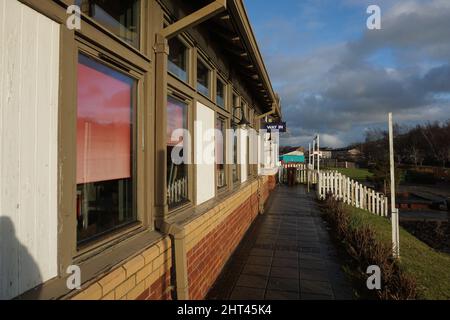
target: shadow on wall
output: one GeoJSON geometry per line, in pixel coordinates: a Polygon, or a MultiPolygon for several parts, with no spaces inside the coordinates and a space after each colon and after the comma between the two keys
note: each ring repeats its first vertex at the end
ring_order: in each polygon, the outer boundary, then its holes
{"type": "Polygon", "coordinates": [[[40,270],[36,262],[28,250],[26,246],[22,245],[16,235],[16,231],[13,221],[8,217],[0,217],[0,300],[13,299],[27,291],[38,286],[42,281],[40,270]]]}

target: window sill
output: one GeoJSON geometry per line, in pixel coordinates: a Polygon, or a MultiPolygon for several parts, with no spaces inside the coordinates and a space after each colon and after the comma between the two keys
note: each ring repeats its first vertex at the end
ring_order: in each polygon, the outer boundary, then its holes
{"type": "MultiPolygon", "coordinates": [[[[155,231],[144,230],[132,236],[128,235],[127,239],[109,246],[102,251],[85,257],[76,259],[73,263],[81,268],[82,274],[82,279],[89,279],[82,287],[85,288],[92,283],[94,283],[107,274],[122,264],[128,259],[143,252],[164,238],[164,235],[155,231]]],[[[66,283],[68,275],[63,272],[60,276],[41,285],[16,298],[18,300],[47,300],[64,299],[69,298],[79,293],[68,289],[66,283]]]]}
{"type": "Polygon", "coordinates": [[[252,178],[243,183],[240,184],[232,189],[226,189],[222,192],[218,192],[218,195],[214,198],[207,202],[198,206],[193,206],[184,210],[172,213],[165,221],[166,225],[176,225],[181,226],[186,225],[202,216],[216,207],[228,199],[240,192],[245,188],[249,186],[259,178],[252,178]]]}

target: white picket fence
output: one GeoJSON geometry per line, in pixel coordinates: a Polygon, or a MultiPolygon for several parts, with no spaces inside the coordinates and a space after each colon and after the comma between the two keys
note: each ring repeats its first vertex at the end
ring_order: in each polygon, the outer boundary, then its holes
{"type": "Polygon", "coordinates": [[[283,164],[280,169],[281,181],[288,184],[288,173],[289,169],[295,169],[295,182],[301,184],[308,184],[315,185],[318,198],[324,199],[330,194],[347,204],[370,212],[377,215],[387,217],[389,205],[388,199],[385,195],[365,186],[358,182],[336,171],[323,170],[319,172],[316,170],[308,170],[308,164],[283,164]]]}
{"type": "Polygon", "coordinates": [[[188,185],[187,180],[188,179],[184,178],[174,182],[174,183],[168,186],[168,202],[169,206],[177,204],[188,199],[188,185]]]}
{"type": "Polygon", "coordinates": [[[308,170],[308,166],[305,164],[293,163],[289,163],[287,164],[283,164],[281,168],[280,169],[281,178],[284,183],[288,183],[288,170],[293,168],[296,169],[295,176],[296,183],[304,184],[308,184],[308,179],[312,185],[313,184],[317,183],[317,175],[313,175],[313,171],[308,170]]]}
{"type": "Polygon", "coordinates": [[[317,194],[320,199],[324,199],[330,194],[337,199],[342,201],[347,204],[370,212],[377,215],[387,217],[389,204],[388,199],[385,195],[367,187],[359,183],[336,171],[322,171],[319,173],[314,170],[314,174],[317,178],[317,183],[316,188],[317,194]]]}

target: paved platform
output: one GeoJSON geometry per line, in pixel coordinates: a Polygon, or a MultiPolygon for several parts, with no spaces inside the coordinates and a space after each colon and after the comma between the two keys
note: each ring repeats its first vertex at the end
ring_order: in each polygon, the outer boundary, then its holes
{"type": "Polygon", "coordinates": [[[312,194],[307,194],[303,186],[292,188],[281,186],[276,189],[272,195],[265,214],[258,217],[231,259],[209,294],[207,299],[214,300],[349,300],[353,298],[351,286],[341,269],[336,249],[330,238],[324,222],[312,194]]]}

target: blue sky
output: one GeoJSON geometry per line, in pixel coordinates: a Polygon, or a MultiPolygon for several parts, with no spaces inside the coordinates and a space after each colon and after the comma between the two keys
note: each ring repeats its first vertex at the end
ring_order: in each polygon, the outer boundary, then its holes
{"type": "Polygon", "coordinates": [[[446,0],[303,0],[282,0],[276,1],[244,0],[249,15],[275,89],[281,96],[285,118],[288,122],[289,132],[283,139],[284,145],[305,145],[316,132],[321,133],[326,144],[332,147],[338,147],[363,140],[365,131],[374,127],[385,127],[387,113],[392,111],[398,123],[407,126],[429,121],[444,121],[450,118],[450,1],[446,0]],[[382,30],[369,31],[366,26],[367,8],[371,4],[379,5],[382,12],[382,30]]]}

